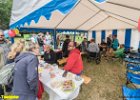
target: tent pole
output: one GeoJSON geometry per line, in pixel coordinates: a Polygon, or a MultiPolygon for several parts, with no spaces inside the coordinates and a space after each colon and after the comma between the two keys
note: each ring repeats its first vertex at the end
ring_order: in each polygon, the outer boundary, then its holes
{"type": "Polygon", "coordinates": [[[94,17],[99,13],[100,13],[100,10],[97,12],[92,16],[80,25],[74,29],[77,29],[81,27],[83,25],[94,17]]]}
{"type": "Polygon", "coordinates": [[[136,26],[131,24],[127,22],[117,18],[113,16],[109,16],[111,17],[118,20],[130,25],[136,27],[136,26]]]}
{"type": "Polygon", "coordinates": [[[106,10],[102,9],[92,2],[93,1],[87,0],[94,5],[96,7],[107,14],[108,15],[107,13],[110,13],[114,15],[119,16],[128,20],[138,23],[138,22],[129,18],[116,14],[106,10]]]}
{"type": "Polygon", "coordinates": [[[88,30],[91,30],[98,25],[110,17],[109,15],[108,17],[107,17],[95,25],[88,30]]]}
{"type": "Polygon", "coordinates": [[[14,37],[11,37],[10,39],[12,44],[15,42],[14,37]]]}
{"type": "Polygon", "coordinates": [[[105,12],[118,16],[128,20],[132,21],[136,23],[139,23],[136,21],[128,18],[114,13],[109,11],[104,10],[105,12]]]}
{"type": "Polygon", "coordinates": [[[53,32],[54,40],[54,49],[57,49],[57,45],[56,34],[56,30],[55,28],[53,32]]]}
{"type": "Polygon", "coordinates": [[[87,41],[89,37],[89,31],[87,31],[87,41]]]}
{"type": "Polygon", "coordinates": [[[74,37],[73,41],[75,42],[76,38],[76,29],[74,32],[74,37]]]}
{"type": "Polygon", "coordinates": [[[114,2],[107,1],[107,3],[119,6],[131,9],[135,10],[140,11],[140,9],[138,8],[125,5],[117,3],[112,3],[114,2]]]}
{"type": "MultiPolygon", "coordinates": [[[[99,32],[103,30],[110,31],[114,30],[112,29],[99,29],[97,30],[88,30],[90,31],[94,31],[99,32]]],[[[138,30],[135,28],[120,28],[116,30],[122,30],[123,31],[127,29],[138,30]]]]}

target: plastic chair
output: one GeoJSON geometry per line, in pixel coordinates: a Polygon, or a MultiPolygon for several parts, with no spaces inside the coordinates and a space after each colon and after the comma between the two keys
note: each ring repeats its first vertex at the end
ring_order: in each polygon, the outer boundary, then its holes
{"type": "Polygon", "coordinates": [[[140,64],[140,59],[138,58],[124,58],[124,61],[130,63],[136,64],[140,64]]]}
{"type": "Polygon", "coordinates": [[[101,60],[101,55],[99,51],[99,53],[87,52],[87,59],[89,63],[91,60],[95,60],[96,64],[100,64],[101,60]]]}
{"type": "Polygon", "coordinates": [[[127,81],[128,81],[134,84],[140,85],[140,75],[139,74],[135,74],[128,72],[127,73],[127,81]]]}
{"type": "Polygon", "coordinates": [[[125,100],[140,100],[140,89],[133,89],[126,87],[128,86],[124,86],[122,87],[123,95],[125,98],[125,100]]]}
{"type": "Polygon", "coordinates": [[[131,64],[127,64],[127,70],[136,71],[140,71],[140,65],[131,64]]]}

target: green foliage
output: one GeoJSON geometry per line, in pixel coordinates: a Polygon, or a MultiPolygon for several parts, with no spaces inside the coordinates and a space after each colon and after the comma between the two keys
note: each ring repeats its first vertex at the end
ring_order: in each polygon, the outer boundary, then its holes
{"type": "Polygon", "coordinates": [[[9,28],[9,24],[11,15],[12,4],[12,0],[0,0],[0,29],[8,29],[9,28]]]}

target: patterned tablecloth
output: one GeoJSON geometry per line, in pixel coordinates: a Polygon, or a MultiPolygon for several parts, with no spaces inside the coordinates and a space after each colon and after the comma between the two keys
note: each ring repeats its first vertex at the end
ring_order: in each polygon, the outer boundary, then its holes
{"type": "Polygon", "coordinates": [[[56,66],[58,65],[53,65],[45,64],[44,66],[46,67],[39,67],[39,72],[40,80],[43,84],[45,90],[49,95],[49,99],[52,100],[72,100],[76,98],[78,96],[80,89],[81,84],[84,82],[84,79],[80,77],[75,75],[76,74],[68,73],[66,77],[62,77],[62,76],[64,72],[65,71],[60,69],[56,66]],[[73,89],[71,91],[67,91],[67,92],[63,90],[63,86],[62,85],[64,81],[66,81],[67,80],[72,80],[72,81],[74,85],[73,89]]]}

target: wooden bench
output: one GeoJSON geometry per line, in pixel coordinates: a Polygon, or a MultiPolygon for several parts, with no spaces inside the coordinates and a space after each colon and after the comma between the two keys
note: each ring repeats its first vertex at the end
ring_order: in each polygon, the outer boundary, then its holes
{"type": "Polygon", "coordinates": [[[81,75],[81,76],[84,80],[84,84],[89,84],[91,80],[91,78],[85,75],[81,75]]]}

